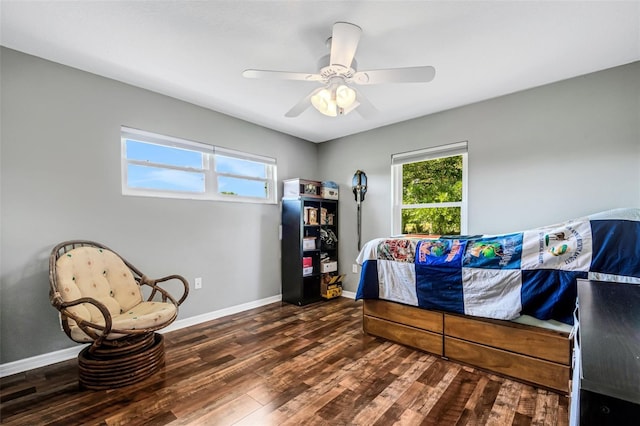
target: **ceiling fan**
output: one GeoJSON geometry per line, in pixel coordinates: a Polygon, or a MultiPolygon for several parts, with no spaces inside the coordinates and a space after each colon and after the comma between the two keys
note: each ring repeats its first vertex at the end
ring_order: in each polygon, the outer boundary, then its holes
{"type": "Polygon", "coordinates": [[[430,66],[423,66],[362,71],[357,71],[357,63],[354,57],[362,32],[359,26],[345,22],[336,22],[333,27],[332,37],[328,41],[330,45],[330,54],[321,58],[318,65],[319,73],[310,73],[248,69],[243,72],[243,77],[272,80],[291,80],[314,81],[322,84],[322,87],[317,88],[291,108],[284,116],[289,117],[297,117],[312,105],[320,112],[329,116],[345,115],[356,109],[365,118],[375,113],[376,109],[360,92],[353,88],[351,84],[360,85],[367,85],[389,83],[401,83],[430,82],[435,76],[435,69],[430,66]]]}

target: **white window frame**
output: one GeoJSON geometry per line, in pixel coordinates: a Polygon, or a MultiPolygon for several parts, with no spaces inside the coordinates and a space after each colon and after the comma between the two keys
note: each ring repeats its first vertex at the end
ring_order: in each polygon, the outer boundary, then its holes
{"type": "Polygon", "coordinates": [[[174,137],[162,135],[128,127],[121,126],[121,186],[123,195],[153,197],[206,200],[269,204],[277,204],[277,164],[274,158],[239,151],[174,137]],[[168,170],[176,170],[190,172],[203,172],[205,190],[200,193],[188,191],[132,187],[128,185],[128,165],[138,165],[151,166],[168,170]],[[185,167],[163,164],[157,164],[127,158],[126,144],[128,140],[203,153],[203,163],[202,168],[185,167]],[[260,181],[265,183],[268,195],[264,198],[239,195],[223,194],[218,191],[218,178],[223,176],[252,181],[260,181]],[[266,178],[261,178],[239,174],[216,172],[216,159],[220,156],[254,162],[264,165],[266,169],[266,178]]]}
{"type": "Polygon", "coordinates": [[[462,236],[467,234],[467,209],[468,167],[467,150],[468,146],[467,141],[454,143],[413,151],[394,154],[391,157],[391,181],[392,195],[391,208],[392,212],[391,217],[391,235],[398,235],[402,234],[402,210],[416,208],[455,207],[460,207],[461,214],[460,223],[462,236]],[[410,163],[419,162],[453,156],[462,156],[462,200],[457,202],[411,204],[402,204],[403,185],[402,178],[402,165],[410,163]]]}

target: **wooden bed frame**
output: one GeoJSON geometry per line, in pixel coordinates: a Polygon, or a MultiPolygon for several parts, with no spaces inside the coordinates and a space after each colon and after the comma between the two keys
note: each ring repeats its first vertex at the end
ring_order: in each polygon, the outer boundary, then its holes
{"type": "Polygon", "coordinates": [[[363,326],[364,332],[426,351],[439,356],[467,364],[495,373],[568,395],[570,391],[569,382],[571,375],[571,358],[572,342],[567,333],[500,320],[494,320],[436,311],[432,311],[382,300],[363,300],[363,326]]]}

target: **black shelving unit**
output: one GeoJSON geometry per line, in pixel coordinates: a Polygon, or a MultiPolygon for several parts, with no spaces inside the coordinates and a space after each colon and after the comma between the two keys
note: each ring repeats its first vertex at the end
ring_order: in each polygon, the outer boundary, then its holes
{"type": "Polygon", "coordinates": [[[338,201],[313,197],[301,197],[292,198],[282,198],[282,229],[281,252],[282,280],[282,301],[298,305],[304,305],[322,300],[321,291],[321,282],[324,275],[337,275],[338,249],[337,237],[338,233],[338,201]],[[329,262],[321,262],[322,259],[329,259],[329,262]]]}

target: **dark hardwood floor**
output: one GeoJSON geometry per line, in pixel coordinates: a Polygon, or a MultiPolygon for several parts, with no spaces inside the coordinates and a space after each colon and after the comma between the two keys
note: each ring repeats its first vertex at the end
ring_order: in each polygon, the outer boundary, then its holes
{"type": "Polygon", "coordinates": [[[165,334],[166,366],[156,375],[132,386],[105,391],[80,390],[77,379],[77,360],[71,360],[1,379],[0,418],[6,425],[290,425],[419,425],[568,425],[568,397],[509,380],[367,335],[362,333],[361,302],[340,298],[303,307],[277,303],[165,334]]]}

